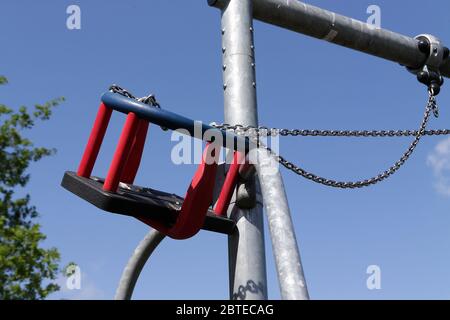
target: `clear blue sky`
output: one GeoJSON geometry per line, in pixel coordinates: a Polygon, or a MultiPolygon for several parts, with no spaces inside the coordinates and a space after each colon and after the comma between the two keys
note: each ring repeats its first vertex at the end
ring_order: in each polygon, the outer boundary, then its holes
{"type": "MultiPolygon", "coordinates": [[[[163,107],[198,120],[219,122],[223,120],[219,12],[208,7],[205,0],[192,1],[138,0],[124,1],[2,0],[0,4],[0,73],[8,77],[11,83],[1,89],[1,102],[14,107],[41,102],[63,95],[67,99],[50,120],[30,132],[36,144],[58,148],[58,154],[30,167],[32,179],[27,189],[41,214],[40,222],[48,238],[44,245],[59,247],[64,263],[75,260],[83,271],[82,290],[76,292],[64,290],[51,298],[112,298],[122,270],[132,251],[149,229],[134,219],[104,213],[61,188],[59,184],[65,170],[76,169],[102,94],[110,84],[117,83],[140,95],[155,92],[163,107]],[[79,4],[82,11],[82,30],[72,32],[66,28],[66,7],[71,4],[79,4]]],[[[450,142],[444,138],[428,138],[423,140],[409,163],[388,181],[368,189],[349,191],[335,190],[313,184],[283,170],[285,182],[311,297],[315,299],[391,299],[450,299],[450,202],[448,180],[450,142]],[[369,291],[366,287],[366,267],[373,264],[380,265],[382,272],[382,290],[369,291]]],[[[421,119],[426,98],[425,88],[399,65],[256,22],[255,29],[259,114],[260,124],[277,127],[346,129],[416,129],[421,119]]],[[[179,298],[226,299],[228,295],[226,236],[203,232],[188,241],[165,240],[142,274],[133,297],[156,299],[179,298]]],[[[281,154],[322,175],[347,180],[370,177],[395,162],[410,142],[407,138],[388,140],[367,140],[323,138],[286,138],[281,145],[281,154]]],[[[362,20],[367,20],[366,8],[371,4],[380,5],[382,12],[382,27],[412,36],[425,32],[435,34],[450,43],[449,18],[450,4],[447,0],[423,1],[345,1],[315,0],[307,2],[362,20]]],[[[175,166],[170,162],[171,136],[152,126],[137,183],[183,195],[195,166],[175,166]]],[[[97,175],[105,175],[124,117],[115,115],[95,170],[97,175]]],[[[441,118],[431,120],[431,127],[450,127],[450,88],[445,87],[440,97],[441,118]]],[[[268,235],[266,239],[269,298],[280,298],[268,235]]]]}

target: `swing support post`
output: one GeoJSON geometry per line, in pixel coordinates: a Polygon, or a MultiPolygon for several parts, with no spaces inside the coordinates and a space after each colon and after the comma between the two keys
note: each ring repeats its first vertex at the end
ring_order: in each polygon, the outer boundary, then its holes
{"type": "MultiPolygon", "coordinates": [[[[223,64],[224,114],[226,123],[257,126],[257,117],[256,84],[254,65],[252,0],[231,0],[226,8],[222,12],[222,42],[223,64]]],[[[239,208],[236,200],[242,190],[253,189],[251,184],[255,183],[254,177],[246,182],[247,186],[243,184],[238,185],[236,194],[228,209],[228,215],[236,221],[237,231],[229,236],[229,287],[231,299],[252,300],[267,300],[266,266],[264,244],[263,211],[259,193],[256,189],[256,205],[252,208],[239,208]],[[246,290],[249,286],[258,290],[246,290]]]]}
{"type": "MultiPolygon", "coordinates": [[[[236,190],[236,195],[229,208],[229,216],[236,221],[236,232],[229,236],[230,299],[255,300],[267,299],[267,291],[263,217],[261,198],[263,198],[268,217],[281,292],[284,299],[309,299],[300,262],[300,257],[282,179],[280,173],[272,175],[270,166],[259,165],[258,170],[258,181],[255,176],[247,176],[236,190]],[[243,197],[251,197],[254,190],[256,200],[253,208],[244,208],[239,199],[243,197]],[[288,234],[288,245],[281,239],[288,234]],[[270,186],[279,186],[278,191],[270,186]]],[[[254,46],[253,37],[253,0],[228,0],[222,11],[222,39],[224,104],[225,122],[232,125],[258,126],[256,87],[254,46]]]]}

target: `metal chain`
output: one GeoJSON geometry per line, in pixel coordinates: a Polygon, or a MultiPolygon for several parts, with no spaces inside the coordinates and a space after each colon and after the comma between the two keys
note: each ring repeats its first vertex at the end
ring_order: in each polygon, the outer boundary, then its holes
{"type": "Polygon", "coordinates": [[[115,84],[114,84],[110,86],[109,91],[119,94],[128,98],[133,99],[146,104],[159,108],[161,108],[160,105],[156,99],[154,95],[150,94],[150,95],[139,98],[136,97],[127,90],[115,84]]]}
{"type": "Polygon", "coordinates": [[[427,135],[431,136],[438,135],[445,135],[450,134],[450,129],[426,130],[431,111],[435,115],[433,116],[438,117],[438,110],[435,96],[433,92],[429,92],[429,98],[425,110],[423,119],[418,130],[372,130],[353,131],[345,130],[341,131],[333,130],[295,130],[260,127],[256,127],[237,125],[232,126],[227,124],[217,125],[219,124],[211,124],[215,127],[224,130],[231,130],[239,134],[243,133],[252,136],[275,136],[279,135],[284,136],[304,136],[359,137],[389,137],[414,136],[415,138],[399,160],[387,170],[369,179],[352,182],[343,182],[325,178],[309,172],[278,155],[269,148],[263,145],[277,160],[282,165],[293,172],[303,177],[312,181],[326,186],[345,189],[351,189],[360,188],[373,185],[386,179],[396,172],[409,158],[417,146],[422,136],[427,135]]]}
{"type": "MultiPolygon", "coordinates": [[[[420,130],[339,130],[297,129],[275,128],[269,128],[265,126],[258,126],[260,127],[238,125],[220,124],[212,123],[212,126],[219,129],[233,131],[240,134],[246,133],[250,136],[255,136],[257,135],[261,137],[289,136],[316,137],[402,137],[417,136],[420,130]]],[[[450,135],[450,129],[430,129],[423,132],[422,136],[429,136],[450,135]]],[[[430,93],[430,99],[433,99],[431,110],[436,118],[440,115],[437,106],[435,96],[430,93]]]]}
{"type": "MultiPolygon", "coordinates": [[[[114,84],[110,86],[109,91],[119,94],[128,98],[133,99],[148,105],[161,109],[161,107],[155,96],[152,94],[139,98],[136,97],[127,90],[115,84],[114,84]]],[[[167,131],[168,129],[160,126],[160,127],[163,131],[167,131]]]]}
{"type": "MultiPolygon", "coordinates": [[[[268,136],[274,137],[279,135],[284,136],[321,137],[400,137],[404,137],[417,136],[419,130],[322,130],[300,129],[283,129],[245,126],[237,125],[217,125],[213,124],[213,126],[220,129],[233,131],[237,132],[241,131],[246,132],[253,130],[261,137],[268,136]]],[[[450,129],[432,129],[424,131],[423,136],[431,136],[450,135],[450,129]]]]}
{"type": "MultiPolygon", "coordinates": [[[[440,129],[426,130],[431,111],[437,118],[439,115],[435,94],[431,90],[430,92],[423,119],[418,130],[324,130],[288,129],[270,128],[262,126],[257,127],[249,126],[222,124],[217,124],[213,123],[212,126],[222,130],[229,130],[241,135],[243,134],[251,137],[270,152],[276,159],[282,165],[293,172],[305,178],[320,184],[332,187],[346,189],[351,189],[360,188],[372,185],[382,181],[394,174],[409,158],[417,146],[420,140],[424,136],[431,136],[446,135],[450,134],[450,129],[440,129]],[[395,137],[414,136],[415,138],[399,160],[387,170],[369,179],[352,182],[343,182],[325,178],[312,173],[305,170],[272,151],[269,147],[262,145],[258,138],[262,136],[277,136],[281,136],[348,137],[395,137]]],[[[128,91],[117,85],[112,85],[109,90],[113,92],[149,105],[160,108],[159,104],[156,100],[154,95],[149,95],[141,98],[137,98],[128,91]]],[[[161,129],[167,130],[165,127],[161,129]]]]}

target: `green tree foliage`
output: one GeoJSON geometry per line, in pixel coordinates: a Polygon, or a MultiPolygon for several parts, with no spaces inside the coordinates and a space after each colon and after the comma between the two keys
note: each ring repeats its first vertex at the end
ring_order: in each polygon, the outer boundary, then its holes
{"type": "MultiPolygon", "coordinates": [[[[35,222],[38,213],[35,207],[30,204],[30,196],[17,197],[16,193],[18,189],[26,186],[30,178],[27,169],[31,163],[53,154],[54,150],[41,147],[35,147],[32,141],[24,136],[25,131],[32,129],[38,120],[49,120],[53,108],[62,102],[64,98],[58,98],[41,105],[35,105],[32,111],[22,106],[17,112],[0,103],[0,299],[43,299],[60,288],[54,281],[58,273],[59,254],[56,248],[46,249],[40,247],[41,242],[46,238],[40,229],[40,225],[35,222]]],[[[0,76],[0,86],[9,83],[5,77],[0,76]]]]}

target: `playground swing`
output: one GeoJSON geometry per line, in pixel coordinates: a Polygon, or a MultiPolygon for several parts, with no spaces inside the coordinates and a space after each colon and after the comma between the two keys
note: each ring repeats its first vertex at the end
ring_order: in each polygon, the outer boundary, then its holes
{"type": "MultiPolygon", "coordinates": [[[[232,234],[236,222],[227,218],[226,214],[239,174],[239,169],[244,165],[240,163],[240,153],[236,151],[216,203],[215,208],[211,208],[218,164],[217,160],[220,150],[214,143],[207,143],[201,161],[189,186],[184,199],[176,195],[152,189],[133,185],[137,173],[139,168],[149,126],[149,121],[174,130],[180,127],[187,127],[193,130],[194,121],[161,109],[153,96],[136,99],[118,86],[112,86],[110,91],[103,96],[90,136],[77,172],[66,172],[62,182],[63,187],[101,209],[109,212],[132,216],[174,239],[186,239],[192,237],[201,229],[227,234],[232,234]],[[128,115],[105,180],[91,175],[105,135],[113,109],[128,115]]],[[[203,130],[219,130],[205,125],[203,130]]]]}
{"type": "Polygon", "coordinates": [[[208,4],[222,9],[223,66],[224,78],[225,106],[225,115],[235,112],[229,104],[236,101],[249,114],[256,114],[255,94],[252,20],[254,15],[267,22],[400,63],[408,68],[428,89],[428,99],[423,119],[418,130],[326,130],[282,129],[239,125],[240,123],[255,124],[255,119],[249,119],[242,111],[231,124],[201,125],[202,132],[212,130],[234,141],[234,158],[221,189],[216,205],[212,207],[217,167],[217,162],[210,163],[207,158],[219,156],[214,144],[208,139],[203,157],[184,198],[169,193],[133,185],[140,163],[150,122],[171,130],[184,129],[195,137],[195,121],[161,109],[153,96],[137,99],[126,91],[116,86],[102,96],[102,101],[85,151],[77,172],[66,172],[62,182],[63,187],[105,211],[132,216],[154,228],[138,246],[124,271],[116,295],[117,299],[129,299],[140,272],[147,259],[165,235],[175,239],[186,239],[193,236],[201,229],[227,234],[239,235],[239,242],[230,241],[230,296],[234,299],[246,283],[252,298],[266,298],[267,291],[264,266],[263,233],[257,225],[259,220],[259,208],[254,209],[256,223],[249,229],[250,222],[242,218],[238,224],[226,216],[232,195],[236,187],[238,176],[247,177],[247,168],[256,169],[266,210],[282,299],[309,299],[287,199],[279,173],[269,176],[266,163],[260,160],[253,167],[247,163],[240,165],[238,159],[260,144],[258,138],[255,145],[253,137],[239,135],[251,130],[257,136],[380,137],[415,137],[409,147],[395,164],[372,178],[353,182],[338,181],[315,175],[288,161],[265,146],[257,151],[262,160],[268,160],[272,157],[289,170],[311,181],[330,187],[348,189],[367,187],[382,181],[394,174],[408,159],[423,136],[448,135],[450,130],[426,130],[430,115],[439,116],[436,98],[444,82],[443,76],[449,77],[449,50],[433,35],[420,35],[413,39],[383,30],[372,30],[360,22],[295,1],[285,3],[280,0],[239,1],[211,0],[208,4]],[[113,110],[126,114],[127,118],[106,178],[98,178],[91,175],[113,110]],[[239,154],[237,145],[245,145],[245,152],[239,154]],[[261,289],[251,291],[256,280],[261,289]],[[242,79],[251,81],[241,83],[242,79]]]}
{"type": "Polygon", "coordinates": [[[258,137],[256,143],[251,139],[262,135],[323,136],[415,136],[414,140],[398,162],[382,173],[369,179],[353,182],[345,182],[324,178],[306,171],[272,152],[269,147],[263,146],[275,156],[279,163],[295,173],[317,183],[336,188],[359,188],[372,185],[387,178],[397,171],[409,158],[423,135],[438,135],[449,134],[448,130],[427,131],[426,127],[431,113],[438,117],[438,110],[435,98],[439,93],[444,81],[438,70],[443,61],[449,57],[449,50],[443,47],[438,39],[429,35],[420,35],[416,37],[420,51],[428,52],[427,61],[421,68],[408,70],[417,75],[417,79],[428,87],[429,97],[422,122],[418,131],[359,131],[297,130],[244,127],[239,125],[231,126],[226,124],[209,126],[202,125],[202,134],[207,130],[214,130],[225,138],[224,141],[233,140],[234,157],[216,204],[215,208],[211,208],[217,170],[217,158],[220,152],[215,144],[208,141],[200,164],[189,186],[184,199],[176,195],[152,189],[133,185],[140,164],[150,121],[165,129],[185,129],[195,138],[195,121],[161,109],[153,95],[138,99],[127,91],[116,85],[111,86],[110,92],[104,94],[90,136],[77,172],[66,172],[62,182],[63,187],[101,209],[110,212],[132,216],[170,237],[176,239],[185,239],[193,237],[201,228],[221,233],[232,234],[236,223],[225,215],[237,182],[240,169],[248,164],[239,164],[238,158],[245,156],[237,151],[239,145],[244,145],[246,154],[250,147],[260,147],[258,137]],[[126,120],[112,161],[105,179],[91,176],[113,110],[127,114],[126,120]],[[246,132],[254,129],[253,135],[242,135],[242,131],[246,132]],[[214,157],[213,161],[207,161],[207,157],[214,157]]]}

